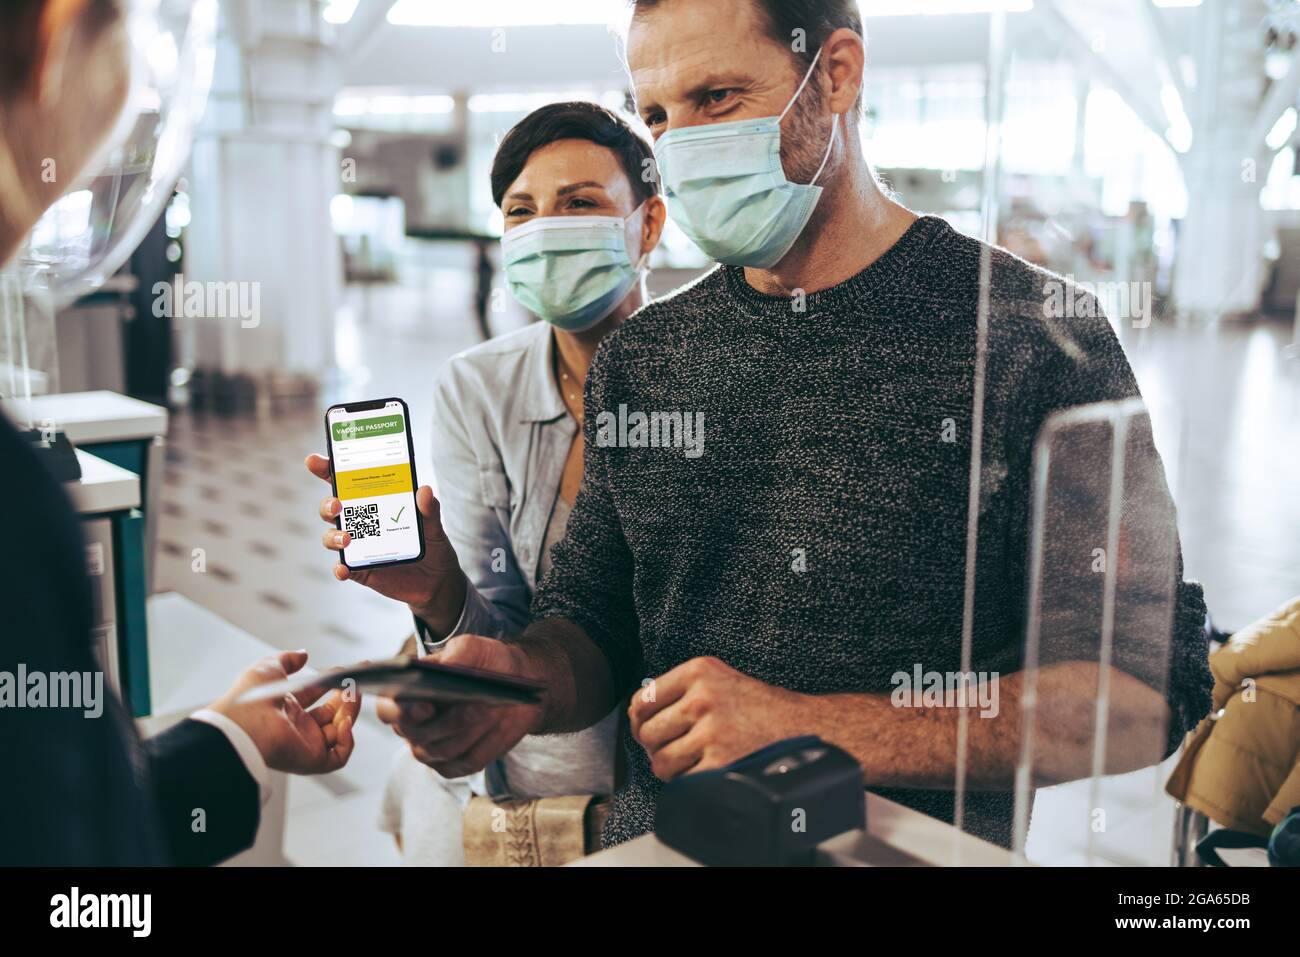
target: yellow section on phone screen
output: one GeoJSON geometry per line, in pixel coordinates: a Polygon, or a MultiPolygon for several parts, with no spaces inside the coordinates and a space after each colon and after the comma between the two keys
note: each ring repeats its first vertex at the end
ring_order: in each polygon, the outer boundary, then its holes
{"type": "Polygon", "coordinates": [[[409,464],[398,464],[365,469],[361,469],[337,473],[335,478],[338,498],[342,500],[396,494],[412,491],[411,470],[409,464]]]}

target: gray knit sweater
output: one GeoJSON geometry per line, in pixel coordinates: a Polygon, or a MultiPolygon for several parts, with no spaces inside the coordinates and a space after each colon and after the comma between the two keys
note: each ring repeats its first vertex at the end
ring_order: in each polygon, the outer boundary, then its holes
{"type": "MultiPolygon", "coordinates": [[[[583,489],[533,606],[533,618],[564,617],[581,626],[607,657],[620,695],[694,657],[711,655],[762,681],[804,693],[891,692],[895,672],[960,670],[975,341],[982,244],[924,216],[879,260],[848,281],[798,302],[755,292],[739,268],[721,267],[636,314],[603,342],[589,373],[586,397],[586,465],[583,489]],[[682,413],[687,422],[703,421],[702,455],[675,444],[662,418],[653,422],[657,448],[635,430],[635,413],[682,413]]],[[[1044,319],[1044,303],[1059,278],[993,249],[972,668],[1009,675],[1022,667],[1031,469],[1035,436],[1054,409],[1137,395],[1137,383],[1105,318],[1044,319]]],[[[1199,585],[1184,583],[1180,560],[1168,562],[1174,625],[1115,638],[1114,663],[1165,692],[1173,714],[1170,747],[1208,709],[1210,681],[1201,629],[1206,611],[1199,585]]],[[[1177,553],[1172,506],[1150,435],[1135,434],[1128,444],[1126,492],[1142,509],[1128,509],[1124,537],[1177,553]]],[[[1073,618],[1050,614],[1043,624],[1042,661],[1095,657],[1100,575],[1058,591],[1076,602],[1073,618]]],[[[641,747],[629,739],[629,774],[604,831],[607,845],[650,830],[659,784],[641,747]]],[[[1088,512],[1086,487],[1069,503],[1054,501],[1053,543],[1071,539],[1046,566],[1091,561],[1101,520],[1082,533],[1067,527],[1088,512]]],[[[1014,800],[1008,792],[967,793],[966,829],[1006,845],[1014,800]]],[[[951,791],[884,789],[879,793],[944,820],[953,819],[951,791]]],[[[1093,437],[1102,476],[1110,445],[1093,437]]],[[[1159,591],[1148,579],[1124,587],[1159,591]]]]}

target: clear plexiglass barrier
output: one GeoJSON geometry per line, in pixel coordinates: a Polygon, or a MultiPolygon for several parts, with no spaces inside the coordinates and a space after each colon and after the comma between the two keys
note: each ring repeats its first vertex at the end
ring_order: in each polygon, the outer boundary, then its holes
{"type": "Polygon", "coordinates": [[[1180,567],[1175,514],[1145,406],[1135,399],[1077,407],[1056,414],[1044,425],[1035,448],[1023,667],[1012,696],[1018,700],[1021,725],[1013,847],[1033,861],[1028,831],[1035,812],[1058,846],[1064,841],[1080,863],[1143,857],[1141,845],[1158,832],[1162,777],[1158,764],[1171,747],[1168,696],[1173,645],[1178,630],[1184,642],[1198,640],[1199,622],[1178,614],[1180,567]],[[1076,783],[1037,793],[1039,788],[1076,783]]]}
{"type": "Polygon", "coordinates": [[[1036,864],[1166,864],[1169,860],[1175,801],[1164,791],[1168,755],[1208,706],[1205,690],[1206,609],[1199,586],[1184,582],[1175,500],[1187,482],[1187,408],[1171,383],[1151,373],[1153,352],[1169,342],[1176,291],[1172,238],[1164,224],[1185,215],[1179,150],[1143,131],[1143,115],[1109,66],[1118,48],[1105,39],[1150,28],[1141,3],[1110,4],[1115,21],[1099,24],[1087,3],[1069,0],[1020,17],[992,14],[984,74],[982,150],[965,155],[954,145],[953,169],[928,179],[909,172],[900,184],[931,183],[952,225],[1045,270],[1029,276],[1008,256],[983,252],[971,346],[970,437],[964,602],[957,673],[981,694],[956,717],[952,820],[963,830],[1011,847],[1018,862],[1036,864]]]}

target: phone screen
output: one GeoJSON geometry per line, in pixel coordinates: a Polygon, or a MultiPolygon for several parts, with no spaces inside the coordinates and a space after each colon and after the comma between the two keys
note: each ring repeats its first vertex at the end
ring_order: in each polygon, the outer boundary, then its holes
{"type": "Polygon", "coordinates": [[[407,408],[400,398],[330,407],[326,417],[336,497],[341,500],[340,528],[352,537],[342,554],[344,564],[353,569],[418,559],[423,555],[422,532],[414,498],[415,480],[407,408]]]}

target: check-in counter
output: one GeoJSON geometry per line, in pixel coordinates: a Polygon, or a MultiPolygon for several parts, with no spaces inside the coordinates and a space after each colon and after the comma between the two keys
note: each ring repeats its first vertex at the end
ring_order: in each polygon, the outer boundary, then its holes
{"type": "MultiPolygon", "coordinates": [[[[944,822],[869,792],[866,796],[866,826],[864,830],[847,832],[819,845],[816,862],[818,866],[966,866],[997,867],[1012,866],[1023,862],[1010,851],[963,832],[944,822]]],[[[699,866],[697,862],[659,841],[652,833],[573,862],[570,866],[611,866],[654,867],[699,866]]]]}
{"type": "Polygon", "coordinates": [[[79,448],[76,452],[82,475],[79,480],[63,485],[82,522],[87,566],[91,582],[96,650],[108,678],[136,717],[150,713],[150,699],[146,600],[144,519],[140,511],[141,487],[139,475],[79,448]]]}
{"type": "Polygon", "coordinates": [[[7,400],[4,411],[17,423],[51,424],[64,432],[77,451],[83,478],[64,485],[82,519],[95,604],[97,644],[103,650],[105,671],[136,717],[151,713],[146,600],[150,590],[158,511],[168,414],[165,408],[109,391],[36,395],[30,400],[7,400]]]}
{"type": "Polygon", "coordinates": [[[14,421],[53,424],[64,432],[73,445],[136,474],[140,482],[140,501],[138,506],[144,518],[146,581],[151,583],[157,531],[157,503],[161,488],[165,438],[168,428],[168,409],[108,390],[33,396],[31,400],[8,400],[4,407],[14,421]]]}

